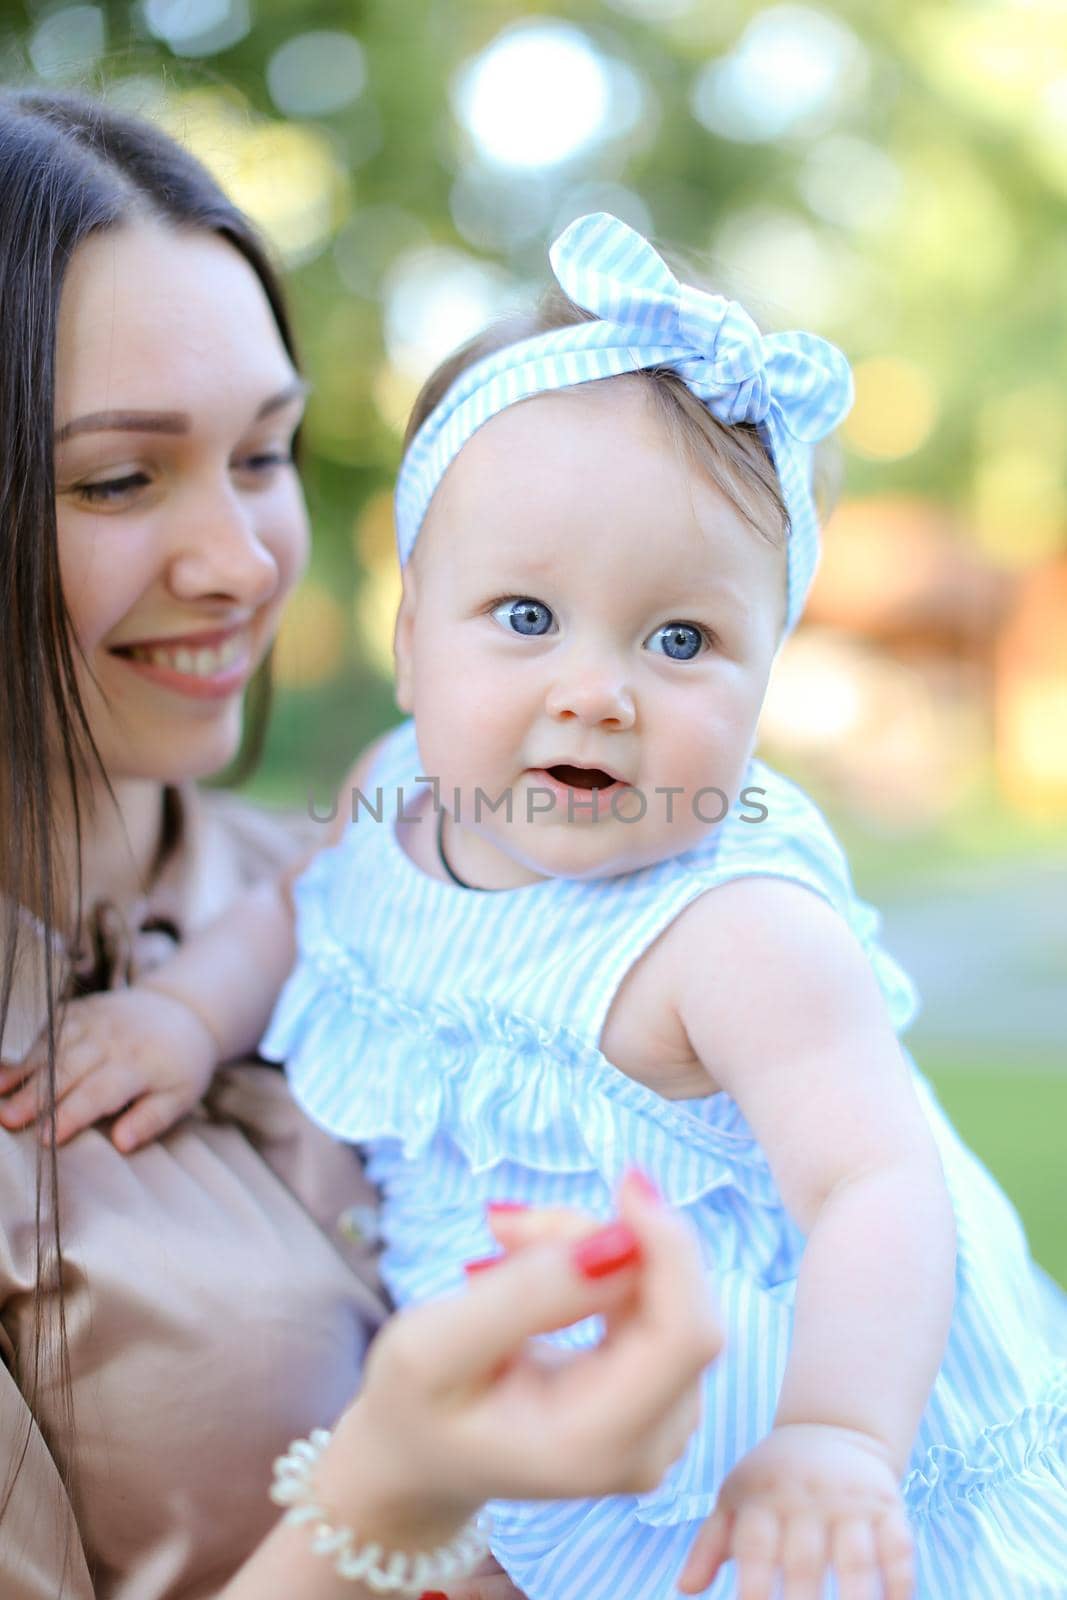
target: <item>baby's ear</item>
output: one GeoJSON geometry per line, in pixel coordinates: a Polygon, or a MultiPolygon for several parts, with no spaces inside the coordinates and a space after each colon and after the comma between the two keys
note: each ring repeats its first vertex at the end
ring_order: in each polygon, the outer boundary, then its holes
{"type": "Polygon", "coordinates": [[[414,629],[416,598],[416,584],[412,561],[408,560],[402,572],[402,594],[394,629],[395,697],[399,709],[410,714],[414,707],[414,629]]]}

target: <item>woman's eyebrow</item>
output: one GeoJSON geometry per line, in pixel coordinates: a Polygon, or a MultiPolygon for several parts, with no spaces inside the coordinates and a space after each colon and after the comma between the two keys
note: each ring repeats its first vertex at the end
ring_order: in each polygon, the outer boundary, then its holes
{"type": "MultiPolygon", "coordinates": [[[[135,432],[179,435],[189,431],[192,422],[188,413],[176,411],[147,411],[126,409],[90,413],[70,421],[56,431],[54,443],[59,444],[78,434],[103,431],[135,432]]],[[[256,411],[254,420],[258,421],[308,394],[310,386],[299,378],[265,400],[256,411]]]]}
{"type": "Polygon", "coordinates": [[[298,377],[283,389],[263,402],[255,414],[255,420],[260,420],[298,399],[306,399],[310,392],[310,385],[304,380],[298,377]]]}

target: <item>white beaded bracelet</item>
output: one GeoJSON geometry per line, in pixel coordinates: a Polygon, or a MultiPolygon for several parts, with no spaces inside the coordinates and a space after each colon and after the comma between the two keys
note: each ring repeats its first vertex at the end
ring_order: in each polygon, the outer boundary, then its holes
{"type": "Polygon", "coordinates": [[[327,1520],[327,1512],[317,1501],[312,1475],[333,1434],[328,1429],[314,1429],[308,1439],[294,1441],[287,1452],[273,1463],[274,1480],[269,1495],[276,1504],[288,1507],[283,1521],[292,1524],[313,1524],[311,1549],[314,1554],[334,1557],[334,1569],[341,1578],[361,1581],[374,1592],[418,1596],[441,1585],[468,1577],[488,1552],[488,1520],[484,1513],[474,1517],[451,1542],[430,1552],[384,1554],[381,1544],[371,1542],[360,1548],[355,1532],[348,1527],[334,1528],[327,1520]]]}

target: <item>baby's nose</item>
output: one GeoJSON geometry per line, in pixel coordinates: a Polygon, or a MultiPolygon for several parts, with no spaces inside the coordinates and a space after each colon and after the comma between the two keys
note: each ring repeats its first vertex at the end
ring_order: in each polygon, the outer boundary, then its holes
{"type": "Polygon", "coordinates": [[[576,668],[553,684],[546,698],[546,709],[549,715],[560,721],[575,720],[586,726],[602,726],[621,731],[632,727],[635,719],[635,706],[630,688],[621,672],[594,668],[588,666],[576,668]]]}

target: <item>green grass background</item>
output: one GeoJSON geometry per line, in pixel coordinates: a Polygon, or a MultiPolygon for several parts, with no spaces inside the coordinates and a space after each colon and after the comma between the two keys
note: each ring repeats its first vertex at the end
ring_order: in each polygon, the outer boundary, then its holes
{"type": "Polygon", "coordinates": [[[1064,1152],[1067,1141],[1067,1076],[1062,1062],[1034,1060],[1017,1067],[966,1063],[916,1043],[915,1055],[960,1135],[1004,1188],[1022,1217],[1034,1258],[1065,1287],[1067,1283],[1067,1229],[1065,1197],[1067,1174],[1064,1152]]]}

